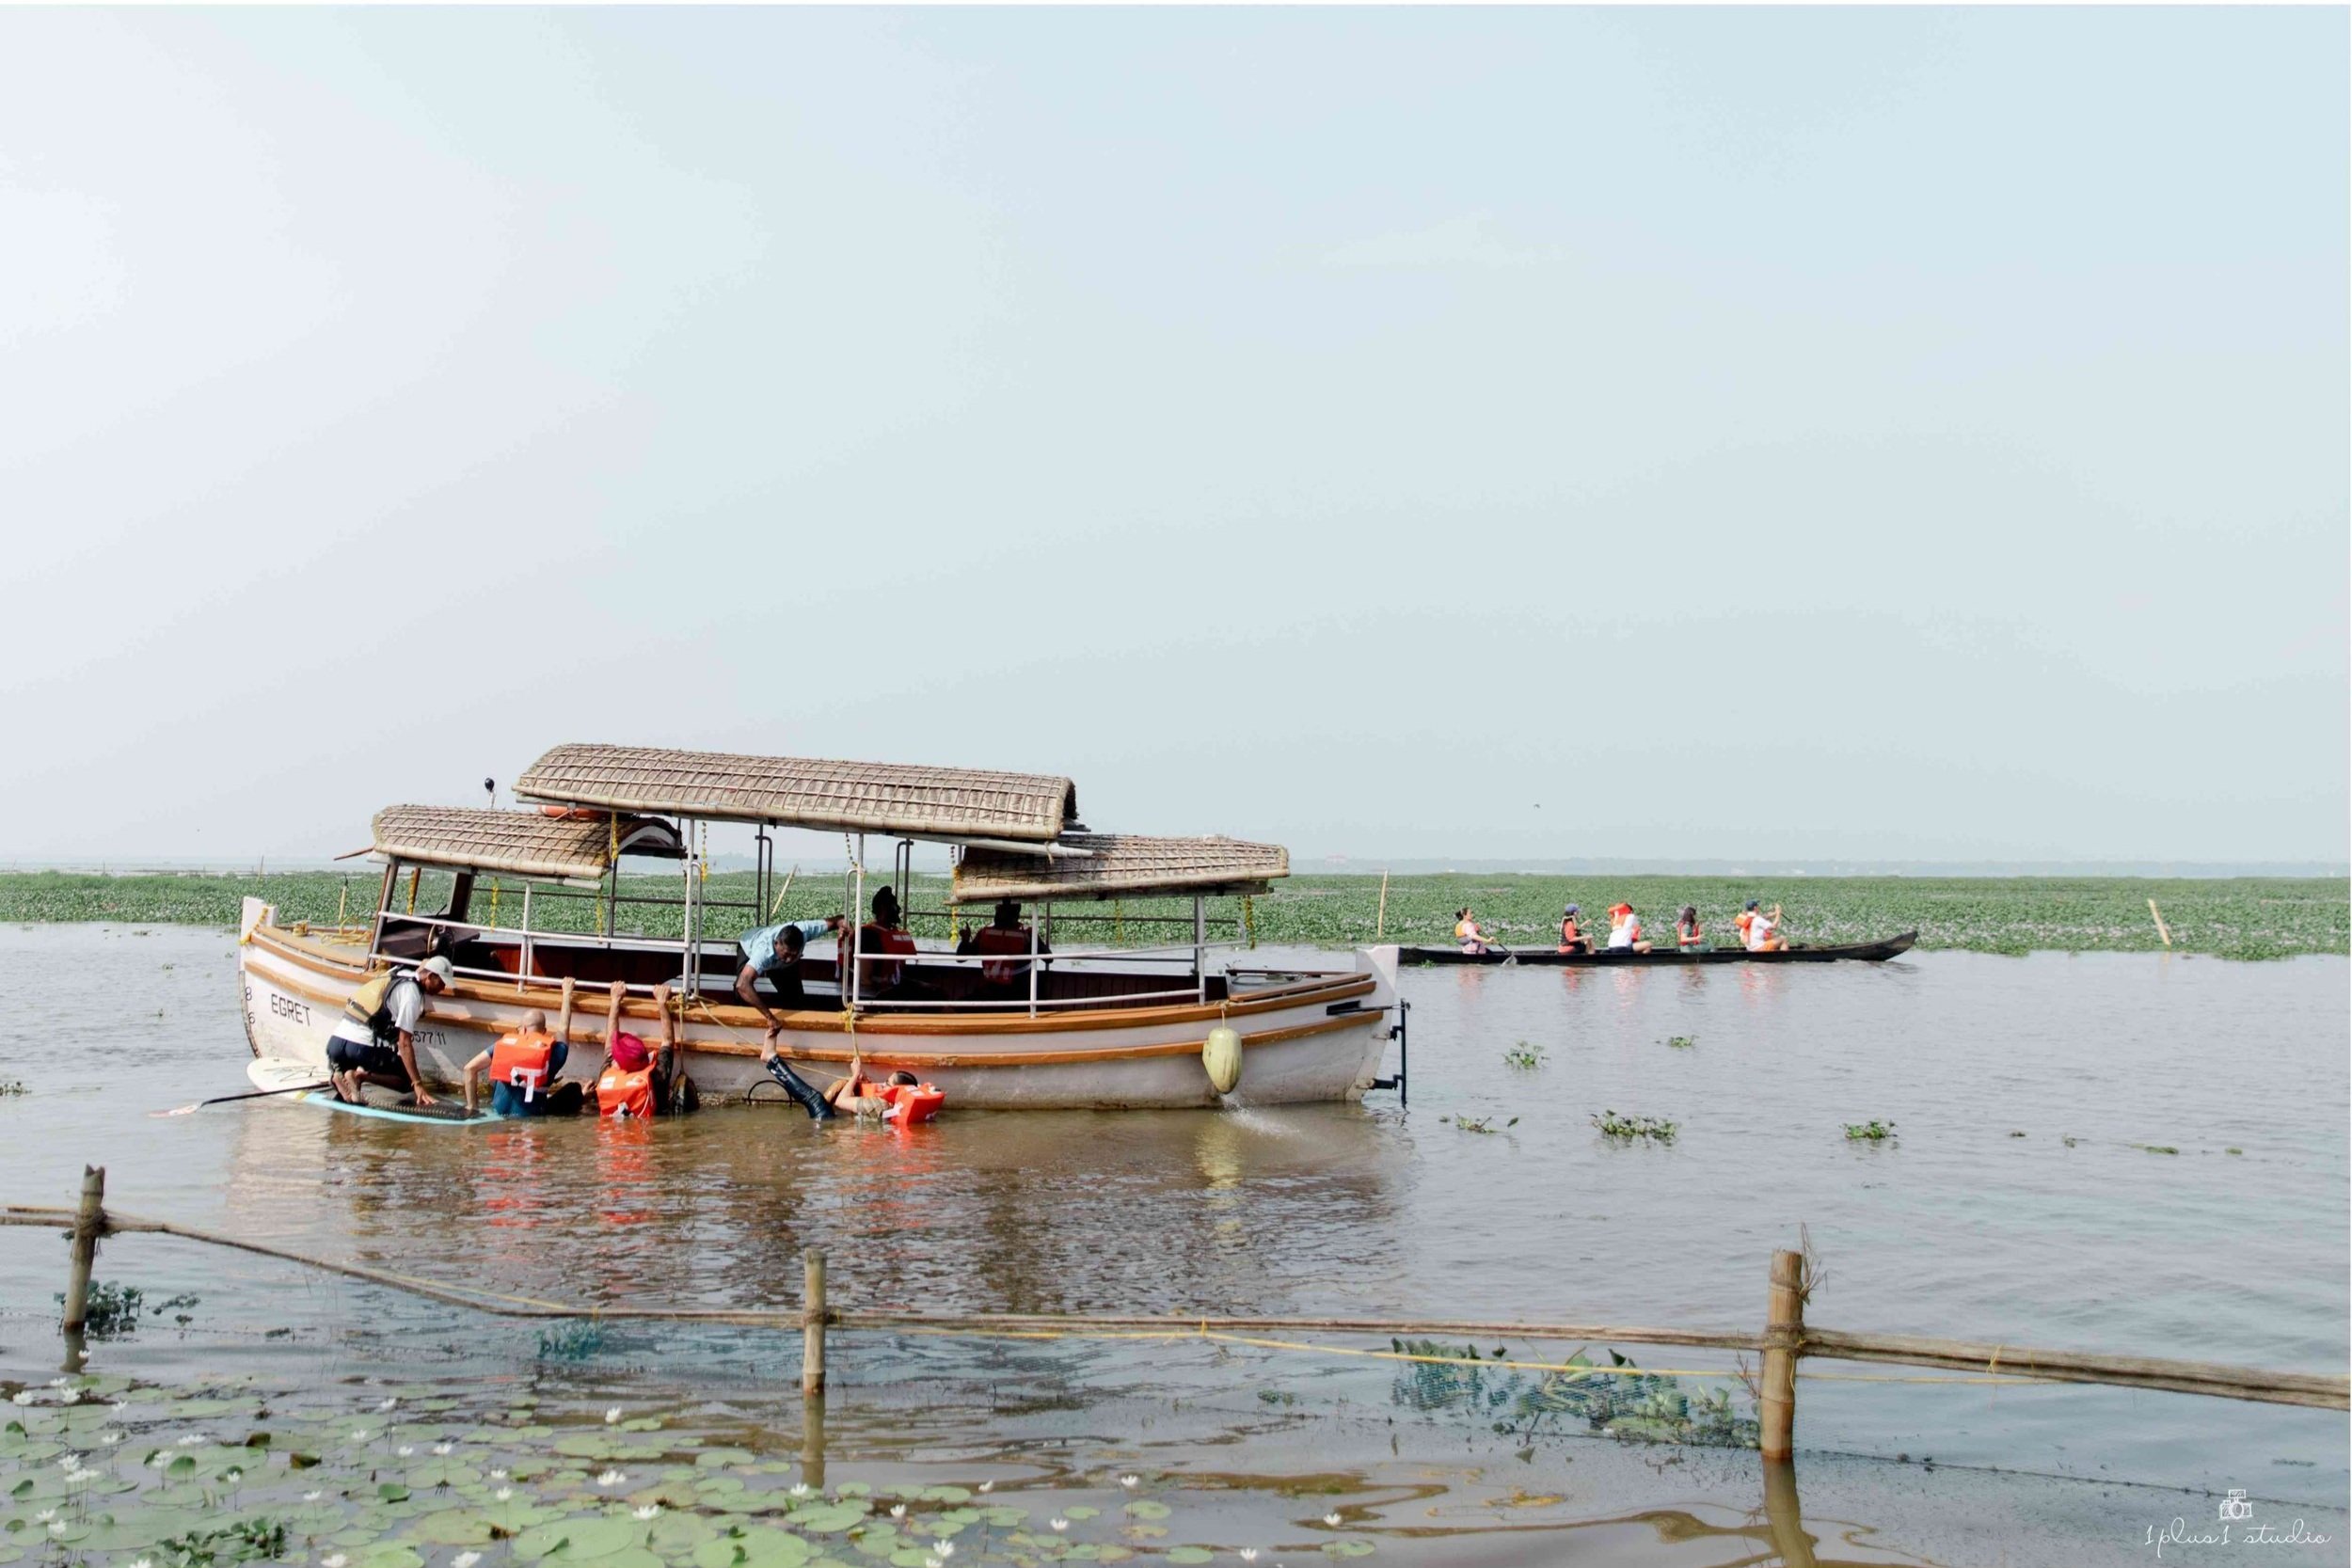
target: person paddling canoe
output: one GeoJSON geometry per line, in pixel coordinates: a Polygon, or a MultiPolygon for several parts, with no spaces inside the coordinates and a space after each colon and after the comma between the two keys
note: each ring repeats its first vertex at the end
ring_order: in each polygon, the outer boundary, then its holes
{"type": "Polygon", "coordinates": [[[1740,929],[1743,944],[1749,952],[1769,952],[1785,950],[1788,943],[1779,931],[1782,915],[1781,908],[1776,904],[1768,915],[1759,910],[1758,901],[1751,899],[1736,923],[1740,929]]]}
{"type": "Polygon", "coordinates": [[[1490,940],[1478,925],[1470,907],[1458,910],[1454,935],[1464,954],[1482,955],[1488,950],[1490,940]]]}

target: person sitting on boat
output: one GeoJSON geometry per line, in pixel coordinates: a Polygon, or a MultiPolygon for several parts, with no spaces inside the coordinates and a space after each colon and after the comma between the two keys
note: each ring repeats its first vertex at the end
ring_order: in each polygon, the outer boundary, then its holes
{"type": "Polygon", "coordinates": [[[490,1112],[502,1117],[576,1115],[585,1095],[579,1082],[558,1083],[569,1053],[568,1035],[574,982],[569,976],[564,983],[562,1032],[550,1033],[545,1013],[535,1008],[524,1013],[518,1027],[469,1060],[464,1069],[465,1103],[469,1114],[478,1106],[477,1083],[486,1069],[491,1090],[490,1112]]]}
{"type": "Polygon", "coordinates": [[[1743,941],[1749,952],[1770,952],[1785,950],[1788,944],[1778,929],[1781,920],[1781,908],[1776,904],[1768,915],[1758,910],[1756,901],[1751,900],[1744,915],[1743,941]]]}
{"type": "MultiPolygon", "coordinates": [[[[1021,919],[1020,904],[1009,899],[997,902],[992,924],[973,931],[958,946],[959,954],[999,955],[980,963],[982,985],[996,991],[1009,991],[1025,981],[1029,967],[1025,958],[1032,949],[1033,932],[1021,919]],[[1018,961],[1005,955],[1020,955],[1018,961]]],[[[1041,954],[1050,953],[1050,947],[1039,940],[1034,950],[1041,954]]]]}
{"type": "Polygon", "coordinates": [[[1610,910],[1612,925],[1607,945],[1610,950],[1646,954],[1651,951],[1651,944],[1642,938],[1642,926],[1639,918],[1629,904],[1620,903],[1610,910]]]}
{"type": "Polygon", "coordinates": [[[1677,951],[1686,953],[1703,950],[1704,940],[1695,906],[1686,905],[1677,919],[1676,926],[1677,951]]]}
{"type": "MultiPolygon", "coordinates": [[[[903,927],[900,906],[894,889],[886,886],[876,893],[872,901],[873,919],[861,927],[857,942],[861,952],[910,956],[919,951],[913,938],[903,927]]],[[[861,997],[878,997],[899,990],[905,981],[905,964],[898,958],[861,958],[859,961],[858,990],[861,997]]]]}
{"type": "Polygon", "coordinates": [[[845,928],[845,918],[837,915],[817,920],[779,923],[743,933],[737,942],[743,958],[735,987],[736,994],[747,1005],[766,1017],[772,1026],[784,1022],[778,1009],[805,1006],[806,999],[800,969],[807,942],[845,928]],[[776,995],[773,1006],[756,994],[755,982],[765,978],[776,995]]]}
{"type": "Polygon", "coordinates": [[[1563,954],[1589,954],[1593,948],[1591,939],[1582,933],[1581,927],[1581,910],[1579,905],[1570,902],[1564,910],[1558,951],[1563,954]]]}
{"type": "Polygon", "coordinates": [[[1475,920],[1470,908],[1465,907],[1457,911],[1457,920],[1454,934],[1463,952],[1470,955],[1482,955],[1488,951],[1489,939],[1475,920]]]}
{"type": "Polygon", "coordinates": [[[598,1115],[603,1119],[648,1118],[662,1112],[691,1110],[695,1101],[693,1085],[679,1068],[671,988],[665,984],[656,986],[652,998],[661,1022],[659,1049],[650,1049],[642,1037],[622,1028],[621,1016],[627,986],[617,979],[611,988],[605,1031],[606,1057],[595,1078],[598,1115]]]}
{"type": "Polygon", "coordinates": [[[343,1015],[328,1041],[326,1054],[329,1079],[339,1098],[348,1103],[362,1103],[362,1086],[373,1084],[412,1095],[421,1107],[436,1103],[423,1085],[414,1055],[414,1034],[427,995],[440,995],[453,984],[453,966],[447,957],[427,958],[412,974],[388,970],[364,981],[345,1004],[343,1015]]]}

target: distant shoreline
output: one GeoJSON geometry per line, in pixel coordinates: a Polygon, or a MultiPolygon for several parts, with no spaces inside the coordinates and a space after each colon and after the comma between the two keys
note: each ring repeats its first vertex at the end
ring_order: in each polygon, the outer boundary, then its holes
{"type": "MultiPolygon", "coordinates": [[[[1588,928],[1606,926],[1605,908],[1621,898],[1634,904],[1654,934],[1667,931],[1683,905],[1696,907],[1705,930],[1721,940],[1746,898],[1784,906],[1788,932],[1799,941],[1854,942],[1917,929],[1920,948],[2017,954],[2032,951],[2163,951],[2167,943],[2147,906],[2156,901],[2173,951],[2245,960],[2352,952],[2352,891],[2341,878],[2152,879],[2119,877],[1975,878],[1772,876],[1666,876],[1604,872],[1555,875],[1496,871],[1390,876],[1384,907],[1379,874],[1305,871],[1256,900],[1216,899],[1214,920],[1219,939],[1252,934],[1260,943],[1355,947],[1379,941],[1422,945],[1450,942],[1455,910],[1469,904],[1487,928],[1510,945],[1553,945],[1563,906],[1580,902],[1588,928]]],[[[372,914],[381,873],[358,862],[350,871],[145,875],[0,872],[0,922],[190,924],[230,928],[246,895],[278,904],[284,919],[323,924],[372,914]]],[[[1180,911],[1174,904],[1130,902],[1057,906],[1057,946],[1097,946],[1124,934],[1120,918],[1180,911]]],[[[805,867],[775,916],[798,919],[839,912],[844,897],[839,873],[805,867]]],[[[934,940],[946,937],[942,876],[917,875],[910,896],[914,935],[934,940]]],[[[590,900],[541,901],[538,929],[588,929],[550,923],[559,909],[572,922],[594,918],[590,900]]],[[[708,879],[712,899],[748,900],[749,874],[720,871],[708,879]]],[[[675,936],[673,909],[632,906],[644,935],[675,936]]],[[[675,875],[625,879],[651,892],[675,893],[675,875]]],[[[428,879],[419,907],[437,909],[443,892],[428,879]]]]}

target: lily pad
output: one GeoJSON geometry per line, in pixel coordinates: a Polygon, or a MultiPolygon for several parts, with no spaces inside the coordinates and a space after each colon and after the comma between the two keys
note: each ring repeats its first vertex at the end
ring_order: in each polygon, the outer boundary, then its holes
{"type": "Polygon", "coordinates": [[[1166,1504],[1151,1499],[1140,1499],[1125,1505],[1124,1512],[1134,1517],[1146,1520],[1162,1520],[1170,1516],[1172,1510],[1166,1504]]]}
{"type": "Polygon", "coordinates": [[[634,1520],[624,1518],[578,1518],[537,1525],[516,1536],[513,1545],[514,1556],[527,1560],[549,1558],[564,1560],[582,1560],[608,1557],[638,1544],[643,1539],[644,1528],[634,1520]]]}
{"type": "Polygon", "coordinates": [[[695,1547],[691,1560],[696,1568],[797,1568],[812,1555],[808,1544],[796,1535],[768,1527],[755,1526],[732,1534],[719,1536],[695,1547]]]}

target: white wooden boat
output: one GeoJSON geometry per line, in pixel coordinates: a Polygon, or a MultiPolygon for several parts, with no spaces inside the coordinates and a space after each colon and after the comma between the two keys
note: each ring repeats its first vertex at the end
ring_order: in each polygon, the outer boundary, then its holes
{"type": "Polygon", "coordinates": [[[1346,1101],[1394,1082],[1377,1077],[1397,1014],[1394,947],[1359,950],[1343,969],[1275,971],[1211,962],[1205,900],[1262,894],[1289,869],[1282,848],[1219,838],[1162,838],[1087,832],[1066,778],[592,746],[563,746],[543,756],[515,786],[539,812],[400,806],[377,814],[372,853],[385,864],[377,906],[365,925],[314,930],[248,898],[239,949],[246,1036],[256,1056],[319,1067],[345,1001],[371,972],[440,952],[456,965],[457,985],[431,999],[414,1038],[421,1072],[437,1086],[455,1084],[467,1061],[534,1009],[558,1017],[564,979],[576,981],[569,1076],[587,1077],[599,1060],[609,984],[625,981],[629,1030],[655,1037],[654,986],[672,986],[688,1069],[707,1098],[779,1097],[759,1062],[765,1019],[734,996],[740,932],[766,925],[775,891],[772,826],[839,830],[856,848],[842,890],[848,910],[867,908],[866,836],[895,843],[890,880],[907,904],[914,841],[955,846],[952,906],[1022,902],[1042,950],[1010,963],[951,951],[934,942],[905,959],[904,984],[881,996],[863,994],[874,970],[862,930],[812,946],[803,964],[806,1000],[787,1013],[780,1053],[821,1083],[858,1055],[873,1069],[905,1069],[946,1088],[949,1109],[1042,1107],[1137,1108],[1346,1101]],[[619,864],[633,855],[683,863],[672,897],[683,937],[665,940],[532,929],[533,904],[563,897],[599,903],[598,931],[614,932],[626,895],[619,864]],[[1051,939],[1055,907],[1168,896],[1191,899],[1190,941],[1163,949],[1075,951],[1051,939]],[[727,903],[709,896],[695,829],[713,820],[757,825],[753,897],[727,903]],[[1200,1058],[1210,1032],[1225,1022],[1241,1036],[1243,1070],[1231,1094],[1218,1095],[1200,1058]],[[406,904],[425,869],[453,874],[445,907],[422,913],[406,904]]]}

